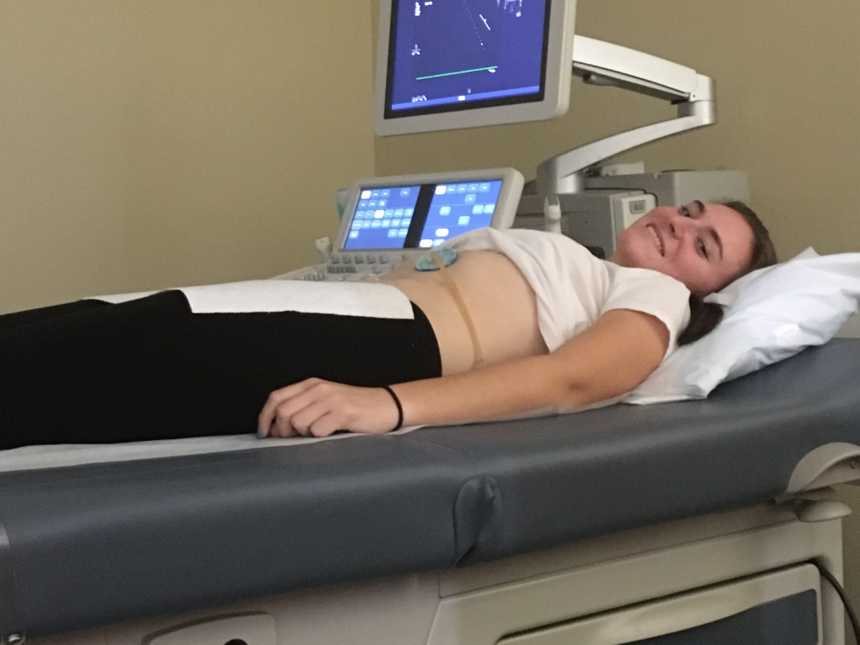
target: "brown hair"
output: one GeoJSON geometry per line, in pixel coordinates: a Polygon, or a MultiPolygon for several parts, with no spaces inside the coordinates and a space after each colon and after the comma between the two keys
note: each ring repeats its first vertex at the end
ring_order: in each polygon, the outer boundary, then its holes
{"type": "MultiPolygon", "coordinates": [[[[725,201],[719,203],[730,208],[740,214],[752,229],[754,239],[751,262],[741,274],[734,277],[736,279],[749,272],[775,264],[778,260],[775,248],[769,233],[759,217],[748,205],[741,201],[725,201]]],[[[723,315],[723,307],[715,303],[704,302],[702,298],[691,294],[689,300],[690,312],[690,322],[678,338],[678,346],[691,343],[701,338],[713,330],[722,319],[723,315]]]]}

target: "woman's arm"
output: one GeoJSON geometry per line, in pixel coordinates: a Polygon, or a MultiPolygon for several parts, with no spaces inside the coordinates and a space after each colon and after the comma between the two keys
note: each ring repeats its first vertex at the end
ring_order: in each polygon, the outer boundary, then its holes
{"type": "MultiPolygon", "coordinates": [[[[650,315],[630,310],[612,310],[601,317],[592,327],[549,354],[522,358],[455,375],[396,384],[392,387],[402,403],[405,425],[452,424],[520,416],[526,413],[571,411],[618,396],[636,387],[660,364],[668,344],[669,334],[664,324],[650,315]]],[[[296,434],[326,436],[340,429],[371,433],[383,433],[392,429],[397,419],[396,407],[389,394],[381,388],[364,388],[310,379],[273,392],[260,414],[259,427],[260,435],[289,436],[296,434]]]]}

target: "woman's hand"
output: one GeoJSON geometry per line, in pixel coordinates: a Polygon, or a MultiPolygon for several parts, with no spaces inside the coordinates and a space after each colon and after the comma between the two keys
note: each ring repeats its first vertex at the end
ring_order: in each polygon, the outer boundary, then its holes
{"type": "Polygon", "coordinates": [[[391,396],[382,388],[358,387],[331,382],[316,378],[311,378],[277,390],[271,393],[259,416],[258,436],[287,437],[298,435],[305,436],[326,437],[339,430],[347,430],[360,433],[382,434],[391,431],[398,422],[398,410],[391,396]]]}

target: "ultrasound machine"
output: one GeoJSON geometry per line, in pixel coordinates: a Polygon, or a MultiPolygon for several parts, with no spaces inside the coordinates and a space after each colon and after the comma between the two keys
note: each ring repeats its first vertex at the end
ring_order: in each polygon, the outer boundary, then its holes
{"type": "MultiPolygon", "coordinates": [[[[720,387],[706,400],[639,407],[619,405],[572,415],[423,429],[380,436],[338,435],[329,439],[264,441],[242,436],[107,446],[23,448],[0,456],[0,642],[9,645],[720,645],[844,645],[842,521],[851,509],[834,497],[832,486],[860,480],[859,340],[841,339],[720,387]]],[[[608,256],[611,235],[657,201],[672,200],[711,181],[715,192],[746,191],[744,176],[650,175],[626,168],[595,171],[605,160],[631,147],[715,122],[713,82],[691,68],[574,34],[576,0],[380,0],[376,130],[385,136],[553,118],[567,111],[572,75],[645,93],[675,104],[678,117],[561,154],[540,165],[530,189],[518,171],[506,168],[358,180],[352,187],[334,243],[319,242],[324,261],[282,277],[316,280],[362,280],[428,252],[459,233],[480,226],[535,225],[567,233],[608,256]]]]}
{"type": "Polygon", "coordinates": [[[512,226],[524,183],[522,173],[512,168],[494,169],[367,179],[360,180],[348,191],[348,199],[333,246],[330,238],[322,238],[316,242],[323,262],[278,277],[284,279],[355,281],[384,274],[403,261],[412,262],[456,236],[484,227],[508,228],[512,226]]]}

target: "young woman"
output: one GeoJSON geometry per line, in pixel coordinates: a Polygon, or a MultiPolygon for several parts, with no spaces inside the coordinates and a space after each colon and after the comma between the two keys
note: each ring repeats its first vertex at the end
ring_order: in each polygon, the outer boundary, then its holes
{"type": "Polygon", "coordinates": [[[677,343],[693,341],[715,325],[720,313],[703,305],[700,298],[749,271],[776,261],[768,233],[754,213],[741,203],[695,203],[679,208],[657,207],[621,234],[612,262],[601,261],[567,237],[533,231],[484,229],[451,241],[458,260],[439,271],[422,272],[405,265],[381,280],[399,289],[413,303],[414,321],[288,312],[241,314],[193,314],[182,291],[169,291],[117,305],[90,300],[0,317],[0,359],[3,363],[0,448],[42,443],[116,442],[257,431],[260,436],[326,436],[340,430],[382,434],[404,425],[447,424],[579,409],[612,402],[642,383],[677,343]]]}

